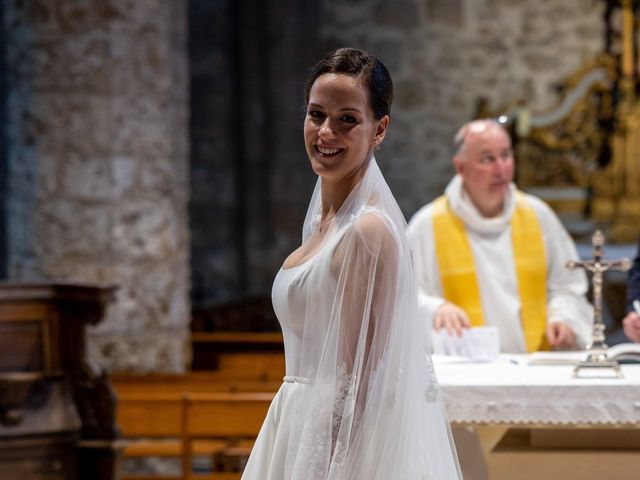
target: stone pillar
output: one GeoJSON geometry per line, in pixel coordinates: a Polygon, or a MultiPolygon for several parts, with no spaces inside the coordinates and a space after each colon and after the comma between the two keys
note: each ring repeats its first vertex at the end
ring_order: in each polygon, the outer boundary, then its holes
{"type": "Polygon", "coordinates": [[[116,300],[102,325],[90,332],[89,347],[91,361],[110,370],[181,371],[188,361],[189,300],[188,167],[188,73],[186,0],[100,0],[88,2],[69,0],[35,0],[19,2],[4,0],[8,71],[8,270],[12,279],[47,279],[114,283],[120,286],[116,300]]]}

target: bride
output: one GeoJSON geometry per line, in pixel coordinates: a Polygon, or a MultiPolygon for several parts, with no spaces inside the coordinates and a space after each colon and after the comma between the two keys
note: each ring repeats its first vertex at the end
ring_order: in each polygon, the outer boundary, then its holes
{"type": "Polygon", "coordinates": [[[426,342],[425,323],[418,319],[416,290],[403,216],[378,167],[373,152],[384,140],[390,121],[392,81],[383,63],[360,50],[344,47],[328,55],[313,68],[304,91],[307,108],[304,123],[304,139],[311,166],[319,178],[304,223],[302,245],[286,259],[273,284],[272,301],[283,331],[286,359],[286,376],[269,410],[243,474],[243,480],[409,480],[428,479],[451,480],[462,478],[426,342]]]}

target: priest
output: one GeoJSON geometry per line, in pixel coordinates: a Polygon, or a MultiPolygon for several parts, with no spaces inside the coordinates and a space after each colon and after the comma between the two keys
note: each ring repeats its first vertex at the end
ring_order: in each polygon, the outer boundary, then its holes
{"type": "Polygon", "coordinates": [[[510,138],[502,126],[494,120],[484,119],[466,123],[456,135],[453,164],[457,173],[446,188],[445,194],[419,210],[409,222],[409,234],[422,303],[426,311],[432,312],[434,330],[444,328],[451,334],[461,334],[462,330],[474,326],[496,326],[499,334],[501,353],[522,353],[551,348],[558,349],[583,348],[591,339],[592,309],[585,296],[588,286],[585,272],[568,270],[564,267],[568,260],[578,258],[574,243],[552,210],[541,200],[518,190],[513,183],[514,161],[510,138]]]}

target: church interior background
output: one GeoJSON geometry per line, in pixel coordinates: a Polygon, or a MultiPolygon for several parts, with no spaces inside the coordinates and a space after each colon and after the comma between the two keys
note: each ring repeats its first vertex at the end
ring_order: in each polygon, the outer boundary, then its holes
{"type": "MultiPolygon", "coordinates": [[[[299,244],[303,219],[314,181],[302,143],[303,86],[308,70],[324,52],[345,45],[360,47],[380,58],[390,68],[395,90],[391,130],[376,158],[406,217],[440,194],[451,176],[452,137],[461,124],[477,116],[503,117],[510,129],[518,162],[517,182],[524,189],[542,196],[556,211],[587,256],[592,230],[603,227],[613,255],[633,256],[640,231],[640,110],[638,74],[639,2],[628,0],[243,0],[1,0],[0,96],[3,105],[0,121],[0,276],[11,282],[48,281],[114,285],[118,288],[102,322],[88,329],[87,356],[97,372],[184,372],[195,358],[192,332],[277,331],[269,303],[271,283],[285,256],[299,244]]],[[[607,300],[612,342],[623,340],[614,323],[623,315],[625,277],[612,275],[607,300]]]]}

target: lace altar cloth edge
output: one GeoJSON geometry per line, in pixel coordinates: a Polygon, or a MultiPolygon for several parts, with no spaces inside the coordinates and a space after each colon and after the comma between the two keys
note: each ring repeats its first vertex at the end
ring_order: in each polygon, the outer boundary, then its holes
{"type": "Polygon", "coordinates": [[[473,424],[492,423],[517,425],[522,424],[557,425],[640,426],[640,365],[621,365],[624,378],[572,378],[573,366],[526,366],[526,356],[502,356],[498,361],[486,363],[451,363],[441,362],[434,356],[435,366],[449,420],[453,423],[469,423],[473,424]]]}

